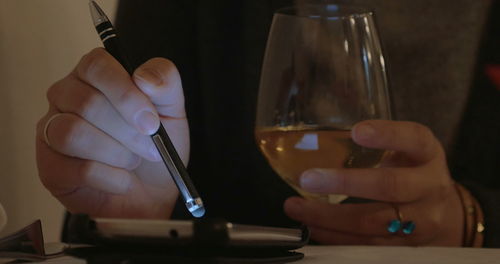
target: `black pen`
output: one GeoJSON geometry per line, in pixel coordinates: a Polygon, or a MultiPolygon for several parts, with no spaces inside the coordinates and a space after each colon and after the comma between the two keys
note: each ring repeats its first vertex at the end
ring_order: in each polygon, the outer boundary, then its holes
{"type": "MultiPolygon", "coordinates": [[[[195,217],[201,217],[205,214],[205,210],[203,203],[190,178],[184,165],[181,160],[166,131],[161,123],[157,132],[151,135],[152,139],[183,198],[186,206],[190,213],[195,217]]],[[[125,68],[130,75],[133,75],[133,70],[120,47],[117,33],[107,16],[95,1],[90,0],[89,4],[93,22],[106,50],[125,68]]]]}

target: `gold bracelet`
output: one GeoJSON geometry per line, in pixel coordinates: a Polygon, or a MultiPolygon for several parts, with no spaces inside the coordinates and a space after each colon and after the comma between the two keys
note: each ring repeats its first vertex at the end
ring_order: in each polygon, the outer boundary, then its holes
{"type": "Polygon", "coordinates": [[[482,247],[483,241],[483,234],[485,229],[484,222],[484,215],[479,203],[475,198],[465,187],[458,183],[454,183],[456,188],[463,206],[464,214],[464,222],[463,245],[465,247],[482,247]]]}

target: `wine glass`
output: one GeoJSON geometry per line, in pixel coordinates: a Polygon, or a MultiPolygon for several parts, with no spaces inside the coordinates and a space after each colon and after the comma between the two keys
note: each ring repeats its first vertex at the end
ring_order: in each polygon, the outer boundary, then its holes
{"type": "Polygon", "coordinates": [[[262,71],[258,98],[255,134],[258,146],[276,173],[303,196],[309,199],[318,199],[332,203],[338,203],[347,197],[342,194],[321,195],[307,192],[300,188],[299,177],[305,170],[313,168],[365,168],[378,166],[385,154],[385,150],[365,148],[355,144],[351,138],[351,128],[359,121],[370,119],[391,119],[390,103],[386,70],[379,37],[373,13],[356,7],[343,6],[328,4],[298,6],[279,10],[275,13],[269,35],[262,71]]]}

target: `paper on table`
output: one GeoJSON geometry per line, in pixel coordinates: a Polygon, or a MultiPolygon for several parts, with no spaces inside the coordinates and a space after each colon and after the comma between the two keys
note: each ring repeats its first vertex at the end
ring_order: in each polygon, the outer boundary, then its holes
{"type": "Polygon", "coordinates": [[[36,221],[18,231],[0,239],[0,258],[12,258],[26,260],[44,260],[56,257],[62,256],[66,245],[61,243],[55,243],[45,244],[43,238],[42,226],[40,220],[36,220],[36,221]]]}
{"type": "Polygon", "coordinates": [[[337,264],[386,264],[390,263],[423,264],[436,263],[443,264],[449,263],[456,264],[495,264],[500,263],[500,249],[470,248],[429,247],[388,247],[366,246],[307,246],[297,251],[305,253],[305,258],[297,263],[318,264],[334,263],[337,264]]]}

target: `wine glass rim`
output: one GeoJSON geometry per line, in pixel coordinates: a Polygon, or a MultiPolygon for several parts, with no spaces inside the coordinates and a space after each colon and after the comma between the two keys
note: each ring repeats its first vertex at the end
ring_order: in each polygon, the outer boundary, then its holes
{"type": "Polygon", "coordinates": [[[315,19],[323,18],[332,19],[347,19],[364,17],[373,15],[373,10],[367,9],[367,8],[355,5],[329,4],[308,4],[299,6],[285,7],[277,10],[274,14],[282,15],[299,17],[315,19]],[[297,12],[301,11],[302,13],[297,12]]]}

